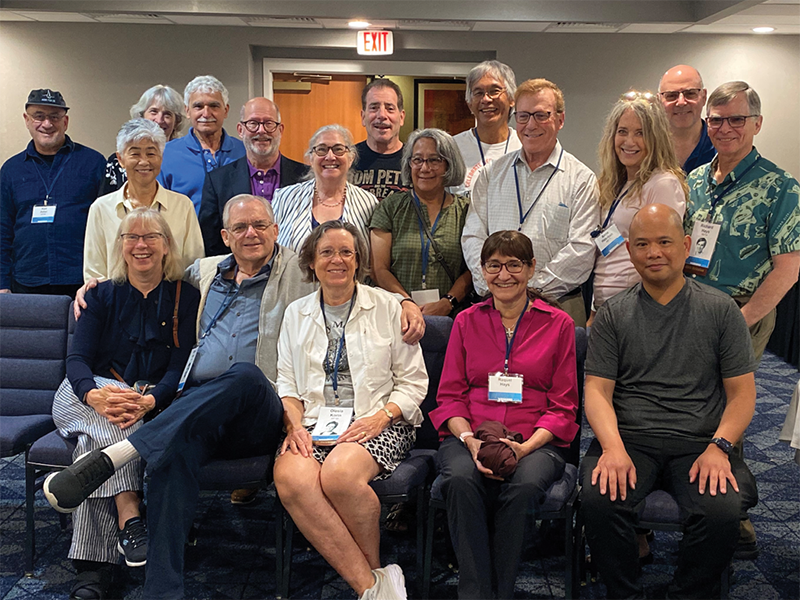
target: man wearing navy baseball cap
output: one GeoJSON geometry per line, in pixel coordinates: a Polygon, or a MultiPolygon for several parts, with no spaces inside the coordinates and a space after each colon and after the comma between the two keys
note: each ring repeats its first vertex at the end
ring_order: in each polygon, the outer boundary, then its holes
{"type": "Polygon", "coordinates": [[[82,262],[84,237],[89,206],[97,197],[105,166],[105,158],[96,151],[72,141],[66,134],[69,121],[67,105],[61,93],[50,89],[34,89],[28,96],[23,117],[32,140],[24,151],[8,159],[0,170],[0,293],[35,293],[73,295],[82,284],[82,262]]]}

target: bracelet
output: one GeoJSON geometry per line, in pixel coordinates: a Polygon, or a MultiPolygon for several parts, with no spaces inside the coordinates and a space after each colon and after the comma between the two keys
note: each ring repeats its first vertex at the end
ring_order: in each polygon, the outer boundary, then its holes
{"type": "Polygon", "coordinates": [[[459,438],[462,443],[462,444],[466,445],[466,439],[470,437],[474,437],[474,433],[471,431],[464,431],[466,432],[462,432],[459,436],[459,438]]]}
{"type": "Polygon", "coordinates": [[[381,410],[389,417],[390,423],[391,425],[393,422],[395,417],[389,409],[385,407],[381,408],[381,410]]]}
{"type": "Polygon", "coordinates": [[[458,301],[454,296],[450,294],[447,294],[443,296],[443,298],[448,300],[450,303],[453,310],[457,307],[458,301]]]}
{"type": "Polygon", "coordinates": [[[403,302],[409,301],[415,304],[416,304],[412,298],[408,297],[407,297],[400,300],[400,302],[401,306],[403,302]]]}

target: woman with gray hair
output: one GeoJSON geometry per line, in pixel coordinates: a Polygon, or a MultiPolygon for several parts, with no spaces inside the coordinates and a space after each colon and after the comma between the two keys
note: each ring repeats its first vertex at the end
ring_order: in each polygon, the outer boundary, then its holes
{"type": "Polygon", "coordinates": [[[428,379],[420,346],[402,343],[399,303],[388,292],[361,284],[368,270],[367,244],[354,224],[330,219],[309,234],[300,253],[300,266],[309,281],[319,281],[320,290],[293,303],[286,309],[278,345],[278,392],[283,402],[286,435],[275,463],[274,479],[279,497],[299,529],[363,600],[406,600],[403,573],[398,565],[380,566],[380,501],[369,484],[373,479],[388,477],[415,443],[415,429],[424,421],[420,406],[426,394],[428,379]],[[312,438],[312,429],[331,407],[350,408],[352,416],[345,431],[330,446],[312,438]]]}
{"type": "Polygon", "coordinates": [[[403,183],[411,187],[410,191],[393,193],[381,202],[374,212],[370,223],[373,278],[380,287],[415,301],[427,315],[450,315],[466,297],[471,283],[471,274],[463,258],[460,241],[469,205],[467,197],[450,194],[445,188],[459,185],[464,176],[464,163],[452,137],[441,129],[423,129],[412,133],[405,145],[401,162],[403,183]]]}
{"type": "Polygon", "coordinates": [[[453,136],[466,166],[466,173],[462,184],[454,186],[451,190],[457,193],[469,193],[478,174],[487,164],[505,154],[519,149],[521,145],[517,133],[508,126],[516,88],[515,76],[513,70],[505,64],[495,60],[482,62],[471,70],[467,77],[466,86],[466,102],[476,121],[475,127],[453,136]]]}
{"type": "MultiPolygon", "coordinates": [[[[182,281],[183,262],[164,216],[155,209],[138,208],[125,215],[114,231],[109,279],[86,293],[86,308],[77,324],[66,363],[67,376],[56,393],[53,404],[53,417],[60,434],[66,438],[77,438],[76,458],[93,450],[104,448],[124,439],[139,428],[146,414],[165,408],[174,398],[181,374],[194,343],[199,291],[182,281]]],[[[73,514],[73,538],[69,555],[76,563],[78,578],[69,597],[82,599],[105,598],[111,578],[110,564],[118,564],[121,554],[129,567],[144,566],[147,556],[147,533],[139,509],[142,486],[141,460],[136,460],[120,468],[73,514]]],[[[44,484],[45,495],[50,494],[49,479],[44,484]]]]}
{"type": "MultiPolygon", "coordinates": [[[[145,91],[137,102],[130,109],[131,119],[142,118],[155,122],[164,132],[167,141],[177,138],[186,120],[185,107],[179,93],[169,86],[158,84],[145,91]]],[[[103,196],[121,188],[127,178],[126,170],[119,163],[116,152],[108,157],[104,179],[98,196],[103,196]]]]}
{"type": "Polygon", "coordinates": [[[128,174],[128,180],[117,190],[98,199],[90,206],[85,236],[84,251],[84,281],[94,278],[101,280],[110,278],[112,250],[116,241],[114,233],[125,215],[136,208],[151,207],[159,211],[168,223],[173,233],[175,242],[184,267],[205,255],[201,231],[193,204],[187,196],[168,190],[159,184],[156,178],[160,172],[163,152],[167,140],[163,131],[155,122],[137,117],[125,123],[118,133],[116,157],[128,174]]]}
{"type": "Polygon", "coordinates": [[[353,224],[364,237],[368,239],[368,224],[378,201],[374,195],[348,182],[348,176],[357,159],[357,151],[350,132],[340,124],[322,126],[311,137],[306,155],[311,165],[310,180],[276,190],[273,202],[276,222],[279,227],[278,243],[297,252],[311,232],[320,224],[330,220],[338,220],[353,224]]]}

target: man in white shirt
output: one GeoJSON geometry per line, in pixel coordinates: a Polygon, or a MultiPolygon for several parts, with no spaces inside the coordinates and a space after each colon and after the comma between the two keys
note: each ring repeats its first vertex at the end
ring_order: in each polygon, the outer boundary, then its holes
{"type": "Polygon", "coordinates": [[[563,149],[557,138],[565,119],[563,94],[556,84],[544,79],[533,79],[520,84],[515,93],[517,131],[522,147],[494,161],[481,171],[473,187],[470,207],[462,236],[462,247],[466,262],[472,273],[476,291],[484,296],[488,291],[481,269],[480,256],[483,243],[490,234],[500,230],[520,230],[531,238],[536,259],[536,270],[529,284],[560,303],[578,326],[585,326],[586,316],[580,286],[589,276],[594,265],[595,247],[590,234],[600,222],[600,211],[596,196],[596,179],[591,170],[563,149]]]}
{"type": "Polygon", "coordinates": [[[508,124],[516,90],[516,82],[514,72],[504,63],[492,60],[482,62],[471,70],[466,79],[466,101],[471,113],[475,116],[476,126],[454,136],[455,141],[462,155],[467,171],[463,185],[450,189],[452,193],[465,194],[470,192],[479,173],[486,165],[505,154],[519,149],[521,145],[517,134],[508,124]]]}

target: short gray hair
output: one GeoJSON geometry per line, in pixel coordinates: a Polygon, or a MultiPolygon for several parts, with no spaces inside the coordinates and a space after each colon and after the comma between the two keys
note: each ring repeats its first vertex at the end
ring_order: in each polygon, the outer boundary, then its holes
{"type": "MultiPolygon", "coordinates": [[[[311,137],[305,156],[311,159],[313,153],[312,149],[316,144],[317,140],[324,134],[330,132],[338,134],[342,139],[352,155],[352,162],[350,168],[351,172],[358,160],[358,151],[354,143],[351,132],[345,127],[339,124],[331,124],[320,127],[311,137]]],[[[307,179],[311,179],[315,176],[310,168],[307,175],[307,179]]]]}
{"type": "Polygon", "coordinates": [[[157,84],[144,92],[136,104],[131,107],[130,112],[131,118],[143,118],[147,109],[154,105],[170,111],[175,115],[175,123],[171,139],[176,138],[181,130],[187,119],[185,111],[185,106],[178,92],[172,88],[168,86],[157,84]]]}
{"type": "Polygon", "coordinates": [[[744,93],[748,104],[748,108],[751,115],[761,115],[761,103],[760,98],[754,89],[749,86],[745,81],[731,81],[718,86],[711,94],[708,99],[706,108],[707,112],[712,107],[726,105],[735,99],[739,93],[744,93]]]}
{"type": "Polygon", "coordinates": [[[126,122],[120,129],[116,138],[116,150],[118,154],[122,155],[127,147],[136,142],[141,142],[147,140],[153,141],[158,147],[162,156],[167,141],[164,132],[158,124],[152,121],[142,118],[135,118],[126,122]]]}
{"type": "Polygon", "coordinates": [[[412,185],[411,170],[410,162],[412,157],[415,143],[422,138],[427,138],[434,141],[437,153],[446,161],[447,169],[444,175],[444,183],[445,187],[459,186],[463,184],[466,174],[466,168],[460,152],[452,136],[440,129],[434,127],[415,131],[410,134],[404,147],[401,162],[401,175],[404,184],[408,186],[412,185]]]}
{"type": "Polygon", "coordinates": [[[222,216],[223,227],[227,229],[230,224],[230,212],[233,206],[239,203],[259,202],[265,207],[270,219],[274,223],[275,221],[273,209],[269,201],[262,197],[250,194],[242,193],[244,194],[239,194],[229,199],[224,206],[222,216]]]}
{"type": "Polygon", "coordinates": [[[354,224],[338,220],[330,220],[322,223],[315,228],[303,243],[299,252],[299,266],[306,282],[315,282],[315,275],[312,265],[316,256],[316,249],[320,239],[327,232],[333,230],[345,230],[353,236],[358,264],[354,280],[362,284],[369,274],[369,249],[364,237],[354,224]]]}
{"type": "Polygon", "coordinates": [[[183,260],[176,242],[166,221],[159,211],[148,207],[141,207],[131,211],[124,216],[118,228],[111,256],[111,268],[108,274],[109,278],[118,284],[124,283],[128,277],[128,267],[123,255],[121,234],[130,232],[136,222],[143,223],[150,231],[162,234],[165,238],[165,243],[169,250],[163,260],[162,266],[163,270],[163,278],[169,281],[176,281],[181,279],[184,273],[183,260]]]}
{"type": "Polygon", "coordinates": [[[494,60],[489,60],[481,63],[474,67],[469,73],[466,80],[466,86],[465,99],[468,104],[471,100],[472,89],[483,76],[489,75],[503,82],[509,99],[513,98],[516,90],[516,84],[515,75],[512,69],[507,65],[501,62],[494,60]]]}
{"type": "Polygon", "coordinates": [[[216,78],[210,75],[204,75],[196,77],[188,83],[184,91],[184,105],[189,106],[191,96],[195,93],[220,93],[222,97],[224,106],[229,104],[229,93],[225,86],[216,78]]]}

